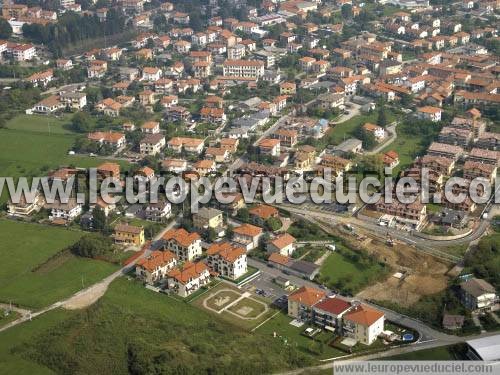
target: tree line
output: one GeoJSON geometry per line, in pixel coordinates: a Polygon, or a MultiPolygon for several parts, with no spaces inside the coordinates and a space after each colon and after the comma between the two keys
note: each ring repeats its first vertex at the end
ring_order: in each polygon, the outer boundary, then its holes
{"type": "Polygon", "coordinates": [[[121,33],[125,28],[125,17],[121,12],[115,9],[109,9],[105,23],[100,21],[96,16],[83,15],[79,15],[73,12],[68,12],[59,17],[58,22],[45,25],[33,24],[23,24],[23,35],[34,42],[40,44],[44,44],[48,46],[49,50],[57,56],[61,56],[63,48],[71,44],[74,44],[86,40],[121,33]]]}

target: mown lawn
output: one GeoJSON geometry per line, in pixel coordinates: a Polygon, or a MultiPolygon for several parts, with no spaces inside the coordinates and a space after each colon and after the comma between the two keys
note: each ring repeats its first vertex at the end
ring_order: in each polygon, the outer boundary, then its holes
{"type": "Polygon", "coordinates": [[[78,240],[83,233],[61,228],[4,220],[0,220],[0,285],[0,301],[7,303],[11,302],[18,305],[34,308],[45,307],[82,289],[82,279],[84,287],[102,279],[117,269],[117,266],[106,262],[76,257],[68,253],[58,256],[54,256],[78,240]]]}
{"type": "Polygon", "coordinates": [[[424,151],[423,147],[420,144],[422,140],[414,135],[410,136],[397,132],[397,138],[393,142],[380,152],[383,153],[393,150],[397,152],[399,156],[400,163],[393,169],[393,175],[397,174],[401,170],[412,164],[416,156],[424,151]]]}
{"type": "Polygon", "coordinates": [[[59,118],[53,116],[31,115],[19,115],[9,121],[8,122],[6,127],[9,129],[50,134],[73,134],[70,128],[70,115],[66,115],[59,118]]]}
{"type": "Polygon", "coordinates": [[[312,356],[269,336],[258,332],[250,334],[224,322],[215,316],[182,301],[145,289],[141,283],[119,277],[110,287],[104,297],[86,310],[69,312],[55,311],[0,334],[0,367],[7,369],[6,373],[43,373],[43,369],[49,368],[56,373],[105,374],[116,374],[141,373],[269,373],[317,363],[312,356]]]}
{"type": "MultiPolygon", "coordinates": [[[[341,143],[346,139],[353,137],[357,129],[365,123],[367,122],[376,123],[378,115],[378,111],[373,111],[375,112],[369,114],[363,115],[357,115],[348,120],[333,126],[321,141],[328,145],[336,145],[341,143]]],[[[387,110],[386,113],[388,122],[390,123],[395,120],[395,117],[391,111],[387,110]]]]}
{"type": "Polygon", "coordinates": [[[323,264],[320,270],[320,282],[346,293],[355,294],[369,284],[374,282],[385,275],[387,272],[387,268],[382,266],[381,264],[364,254],[360,254],[351,250],[340,244],[337,244],[337,250],[329,255],[323,264]]]}
{"type": "Polygon", "coordinates": [[[322,359],[331,358],[345,355],[345,353],[328,345],[330,341],[334,338],[333,333],[324,332],[318,340],[314,340],[302,334],[308,326],[296,327],[289,324],[294,319],[282,312],[280,312],[260,327],[256,329],[256,332],[263,334],[271,340],[288,345],[295,346],[303,352],[315,355],[322,359]],[[276,337],[274,337],[274,333],[276,333],[276,337]]]}

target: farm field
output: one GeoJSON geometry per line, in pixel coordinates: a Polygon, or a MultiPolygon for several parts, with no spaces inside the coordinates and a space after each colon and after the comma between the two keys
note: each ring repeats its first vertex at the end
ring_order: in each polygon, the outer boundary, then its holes
{"type": "Polygon", "coordinates": [[[113,282],[107,292],[97,303],[82,311],[71,311],[55,310],[30,322],[0,333],[0,367],[7,369],[7,373],[48,373],[49,369],[59,373],[95,373],[118,374],[128,373],[130,366],[143,365],[147,368],[163,368],[185,373],[269,373],[317,363],[312,356],[260,333],[250,334],[229,324],[209,313],[183,301],[145,289],[141,283],[120,278],[113,282]]]}
{"type": "Polygon", "coordinates": [[[32,308],[46,307],[60,299],[66,297],[88,285],[102,279],[118,267],[106,262],[76,257],[69,253],[59,254],[58,253],[75,242],[84,233],[60,228],[6,220],[0,220],[0,261],[3,266],[0,270],[0,301],[8,303],[8,302],[32,308]]]}

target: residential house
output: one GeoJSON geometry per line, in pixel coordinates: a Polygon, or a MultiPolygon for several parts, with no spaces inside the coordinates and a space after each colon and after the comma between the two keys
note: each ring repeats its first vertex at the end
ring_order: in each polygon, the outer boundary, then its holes
{"type": "Polygon", "coordinates": [[[160,126],[159,122],[153,121],[146,121],[141,127],[141,132],[147,134],[156,134],[160,133],[160,126]]]}
{"type": "Polygon", "coordinates": [[[149,134],[144,137],[140,142],[140,151],[141,155],[149,155],[153,156],[161,152],[165,145],[165,137],[161,134],[158,133],[154,134],[149,134]]]}
{"type": "Polygon", "coordinates": [[[58,201],[53,202],[55,203],[46,204],[45,208],[50,210],[49,220],[55,223],[59,223],[64,224],[68,223],[72,221],[82,213],[83,205],[77,202],[75,198],[71,198],[65,203],[58,201]]]}
{"type": "Polygon", "coordinates": [[[384,128],[374,124],[370,123],[366,123],[363,125],[363,129],[368,132],[374,135],[375,140],[378,142],[382,141],[386,136],[386,132],[384,128]]]}
{"type": "Polygon", "coordinates": [[[87,101],[86,94],[81,92],[61,92],[59,95],[59,99],[61,104],[68,109],[80,110],[87,105],[87,101]]]}
{"type": "Polygon", "coordinates": [[[168,251],[161,251],[155,250],[148,257],[140,259],[137,261],[135,269],[136,277],[148,284],[154,284],[166,278],[169,272],[170,271],[177,266],[177,260],[172,252],[168,251]]]}
{"type": "Polygon", "coordinates": [[[187,262],[180,268],[175,268],[168,273],[167,277],[168,277],[167,281],[168,289],[179,295],[181,297],[186,297],[197,291],[202,287],[210,283],[210,273],[208,268],[205,263],[199,262],[191,263],[193,262],[187,262]]]}
{"type": "Polygon", "coordinates": [[[288,297],[288,315],[296,319],[304,321],[310,321],[312,316],[313,310],[313,306],[322,300],[327,295],[324,291],[306,286],[302,286],[302,287],[292,293],[288,297]]]}
{"type": "Polygon", "coordinates": [[[482,279],[472,278],[466,281],[465,281],[460,284],[460,295],[462,302],[467,309],[474,311],[491,311],[499,301],[499,298],[494,287],[489,283],[482,279]]]}
{"type": "Polygon", "coordinates": [[[269,218],[279,218],[279,211],[275,208],[271,206],[261,204],[254,207],[249,210],[250,217],[252,222],[260,226],[263,226],[269,218]]]}
{"type": "Polygon", "coordinates": [[[337,296],[328,297],[317,303],[313,307],[313,322],[324,329],[333,332],[342,333],[342,317],[351,309],[352,305],[351,303],[337,296]]]}
{"type": "Polygon", "coordinates": [[[7,207],[8,212],[9,216],[25,218],[30,216],[35,213],[40,211],[40,210],[44,205],[45,201],[41,193],[37,190],[31,199],[27,199],[26,195],[22,194],[19,201],[17,203],[13,203],[11,199],[8,200],[7,207]]]}
{"type": "Polygon", "coordinates": [[[245,223],[233,229],[233,236],[232,240],[237,243],[244,246],[247,251],[252,250],[259,246],[259,241],[263,233],[262,228],[249,224],[245,223]]]}
{"type": "Polygon", "coordinates": [[[179,153],[183,150],[189,153],[199,154],[203,151],[204,147],[204,140],[196,138],[178,137],[174,137],[170,140],[169,140],[167,145],[169,149],[171,149],[179,153]]]}
{"type": "Polygon", "coordinates": [[[148,203],[144,209],[144,216],[146,220],[154,222],[159,222],[161,223],[166,221],[172,214],[171,206],[170,202],[160,200],[155,203],[148,203]]]}
{"type": "Polygon", "coordinates": [[[141,226],[136,226],[128,224],[117,224],[114,229],[114,239],[116,243],[124,244],[126,245],[141,246],[145,243],[145,239],[144,228],[141,226]]]}
{"type": "Polygon", "coordinates": [[[193,224],[194,228],[202,230],[214,229],[219,232],[224,225],[223,212],[217,209],[213,208],[206,207],[202,207],[197,213],[193,213],[192,216],[193,224]]]}
{"type": "Polygon", "coordinates": [[[251,78],[256,80],[264,75],[264,64],[262,61],[252,60],[229,60],[229,59],[223,62],[223,75],[228,76],[244,78],[251,78]]]}
{"type": "Polygon", "coordinates": [[[87,139],[98,143],[101,145],[105,145],[110,147],[114,150],[118,150],[122,148],[126,145],[126,139],[124,133],[110,131],[108,132],[102,132],[95,132],[87,134],[87,139]]]}
{"type": "Polygon", "coordinates": [[[218,273],[220,276],[235,280],[247,273],[247,263],[246,250],[241,247],[234,247],[228,242],[221,243],[213,243],[207,250],[207,258],[206,262],[209,268],[214,272],[218,273]]]}
{"type": "Polygon", "coordinates": [[[273,253],[278,253],[285,256],[291,256],[295,249],[296,239],[288,233],[284,233],[277,236],[269,241],[266,247],[268,252],[273,253]]]}
{"type": "Polygon", "coordinates": [[[174,159],[170,158],[168,159],[164,159],[162,162],[162,169],[169,172],[180,173],[181,173],[187,170],[187,161],[183,159],[174,159]]]}
{"type": "Polygon", "coordinates": [[[191,233],[182,228],[178,229],[170,229],[162,237],[165,249],[173,252],[180,261],[190,261],[201,256],[202,254],[201,239],[198,233],[195,232],[191,233]]]}
{"type": "Polygon", "coordinates": [[[343,316],[343,332],[344,336],[350,337],[363,344],[368,345],[372,344],[384,330],[384,322],[385,318],[384,313],[362,304],[358,304],[343,316]]]}
{"type": "Polygon", "coordinates": [[[277,139],[279,140],[280,146],[289,148],[293,148],[296,145],[298,141],[298,132],[295,130],[289,130],[281,128],[280,128],[272,134],[272,138],[277,139]]]}
{"type": "Polygon", "coordinates": [[[437,107],[425,106],[426,107],[421,107],[417,108],[417,112],[416,114],[418,118],[422,120],[426,120],[434,122],[438,122],[441,121],[442,109],[437,107]]]}
{"type": "Polygon", "coordinates": [[[279,156],[281,151],[280,150],[280,140],[278,139],[266,138],[262,140],[258,143],[260,153],[267,155],[275,156],[279,156]]]}

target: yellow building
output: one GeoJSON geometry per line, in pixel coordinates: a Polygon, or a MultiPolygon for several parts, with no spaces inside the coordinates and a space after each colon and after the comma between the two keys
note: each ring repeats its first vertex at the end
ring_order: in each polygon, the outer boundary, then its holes
{"type": "Polygon", "coordinates": [[[145,242],[144,228],[127,224],[118,224],[115,228],[114,238],[115,242],[125,244],[139,246],[143,245],[145,242]]]}
{"type": "Polygon", "coordinates": [[[212,208],[202,207],[198,213],[193,214],[193,223],[194,227],[200,229],[207,228],[211,228],[215,229],[218,228],[222,228],[224,224],[223,221],[223,215],[222,211],[212,208]]]}

